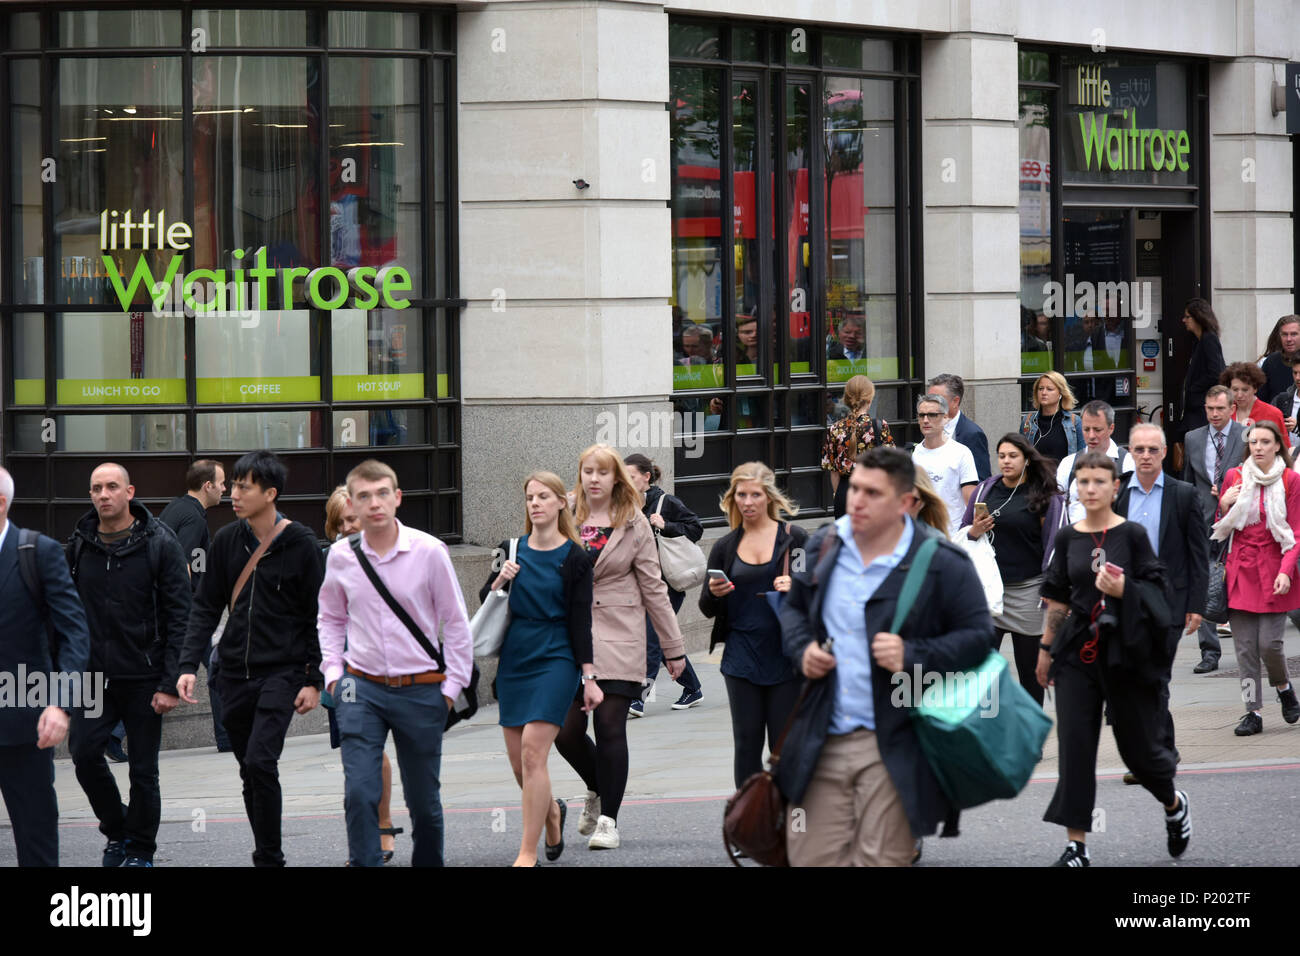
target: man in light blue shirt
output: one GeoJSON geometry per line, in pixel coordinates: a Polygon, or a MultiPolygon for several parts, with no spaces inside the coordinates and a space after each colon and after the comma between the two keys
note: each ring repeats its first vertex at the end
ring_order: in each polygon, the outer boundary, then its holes
{"type": "Polygon", "coordinates": [[[1159,535],[1160,517],[1164,486],[1164,471],[1158,468],[1153,475],[1143,476],[1141,472],[1135,471],[1128,483],[1129,492],[1127,515],[1128,520],[1141,524],[1148,536],[1153,552],[1159,555],[1159,535]]]}
{"type": "Polygon", "coordinates": [[[850,515],[846,514],[835,522],[836,533],[842,542],[833,571],[829,579],[821,615],[827,634],[840,636],[834,647],[838,678],[829,734],[847,734],[859,729],[876,730],[872,695],[872,661],[864,611],[865,605],[886,577],[903,559],[912,543],[915,531],[912,519],[905,516],[903,530],[893,550],[865,562],[854,540],[850,515]]]}

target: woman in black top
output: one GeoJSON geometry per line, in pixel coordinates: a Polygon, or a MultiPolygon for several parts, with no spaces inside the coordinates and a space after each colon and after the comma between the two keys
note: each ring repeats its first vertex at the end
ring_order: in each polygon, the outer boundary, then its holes
{"type": "Polygon", "coordinates": [[[1048,609],[1037,673],[1042,686],[1055,686],[1060,777],[1043,820],[1067,827],[1068,847],[1053,866],[1090,866],[1085,840],[1091,826],[1096,790],[1096,755],[1105,704],[1121,758],[1165,809],[1168,853],[1176,858],[1186,849],[1192,830],[1186,792],[1174,790],[1175,756],[1161,738],[1168,711],[1161,698],[1161,679],[1173,656],[1169,641],[1171,615],[1164,597],[1165,568],[1152,551],[1145,528],[1116,515],[1111,507],[1120,487],[1115,462],[1103,452],[1086,452],[1077,459],[1075,479],[1086,516],[1080,523],[1061,529],[1041,590],[1048,609]]]}
{"type": "MultiPolygon", "coordinates": [[[[638,453],[627,456],[624,460],[633,484],[645,497],[643,513],[660,535],[667,538],[683,536],[697,543],[703,535],[703,528],[698,517],[677,498],[658,487],[662,472],[647,456],[638,453]]],[[[683,672],[676,680],[684,690],[672,707],[675,711],[688,709],[702,702],[701,683],[690,661],[686,657],[683,672]]],[[[662,652],[657,633],[648,614],[646,619],[647,653],[647,677],[646,694],[652,693],[662,660],[662,652]]],[[[675,614],[680,610],[686,594],[668,586],[669,601],[675,614]]],[[[639,697],[629,706],[629,717],[643,717],[645,699],[639,697]]]]}
{"type": "Polygon", "coordinates": [[[1010,633],[1020,683],[1041,706],[1045,693],[1036,676],[1039,646],[1043,629],[1040,589],[1056,534],[1065,516],[1065,502],[1049,462],[1019,434],[1005,434],[996,445],[1000,474],[983,481],[972,496],[962,523],[972,541],[988,533],[1004,588],[1002,613],[994,617],[997,645],[1010,633]],[[976,511],[976,503],[984,503],[986,510],[976,511]]]}
{"type": "Polygon", "coordinates": [[[725,571],[728,581],[710,576],[700,595],[699,606],[705,616],[714,619],[710,650],[719,643],[727,642],[721,664],[730,705],[734,740],[734,780],[737,788],[751,775],[762,770],[764,731],[770,750],[783,730],[797,698],[800,681],[783,649],[780,623],[766,596],[773,591],[783,594],[790,589],[791,579],[786,560],[793,548],[803,548],[808,536],[802,528],[781,519],[781,511],[793,516],[799,509],[776,488],[774,472],[761,462],[752,462],[736,467],[721,505],[734,531],[715,542],[709,554],[708,568],[725,571]]]}
{"type": "Polygon", "coordinates": [[[1197,341],[1189,360],[1184,380],[1182,414],[1180,425],[1181,435],[1208,424],[1204,409],[1206,391],[1218,383],[1219,376],[1226,367],[1220,341],[1220,325],[1209,303],[1201,298],[1192,298],[1187,302],[1182,319],[1184,327],[1196,337],[1197,341]]]}

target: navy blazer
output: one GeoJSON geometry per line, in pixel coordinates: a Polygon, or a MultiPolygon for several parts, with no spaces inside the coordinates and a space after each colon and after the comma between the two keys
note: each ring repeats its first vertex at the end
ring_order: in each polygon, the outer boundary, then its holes
{"type": "MultiPolygon", "coordinates": [[[[1209,585],[1209,531],[1199,504],[1196,490],[1188,483],[1165,473],[1158,536],[1159,546],[1157,556],[1167,569],[1166,592],[1169,608],[1181,630],[1186,613],[1203,614],[1209,585]]],[[[1114,507],[1115,513],[1127,518],[1132,472],[1122,475],[1121,489],[1114,507]]]]}
{"type": "MultiPolygon", "coordinates": [[[[64,550],[54,539],[41,535],[37,540],[37,570],[44,584],[45,599],[54,634],[53,661],[45,621],[24,585],[18,566],[19,528],[10,521],[0,554],[0,673],[15,675],[20,664],[29,672],[82,674],[87,667],[89,655],[89,636],[84,608],[70,576],[64,550]]],[[[0,706],[0,746],[36,744],[38,722],[42,707],[11,706],[0,706]]]]}
{"type": "MultiPolygon", "coordinates": [[[[904,629],[904,673],[913,674],[916,666],[926,673],[970,670],[987,659],[995,633],[982,586],[969,556],[943,537],[904,629]]],[[[914,837],[929,836],[951,808],[921,748],[908,709],[890,702],[896,687],[889,672],[872,664],[873,702],[877,741],[887,771],[900,796],[914,837]]],[[[784,650],[799,671],[804,650],[812,640],[825,641],[826,635],[821,612],[825,583],[835,566],[842,543],[833,524],[820,528],[808,542],[808,554],[818,556],[812,567],[792,573],[793,583],[780,612],[784,650]]],[[[833,668],[825,678],[808,682],[805,701],[794,717],[774,775],[783,794],[794,804],[801,800],[815,769],[828,732],[835,695],[836,672],[833,668]]],[[[913,542],[902,562],[891,571],[864,606],[867,636],[889,630],[903,581],[928,531],[916,523],[913,542]]]]}
{"type": "Polygon", "coordinates": [[[969,418],[966,414],[962,412],[954,432],[954,438],[971,450],[980,480],[987,479],[991,474],[990,455],[986,436],[982,429],[969,418]]]}

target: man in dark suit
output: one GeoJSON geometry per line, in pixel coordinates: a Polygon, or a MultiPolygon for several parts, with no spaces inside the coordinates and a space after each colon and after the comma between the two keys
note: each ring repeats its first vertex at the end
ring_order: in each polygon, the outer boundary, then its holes
{"type": "MultiPolygon", "coordinates": [[[[1121,479],[1121,488],[1114,511],[1143,526],[1157,555],[1167,568],[1167,597],[1175,624],[1168,633],[1170,666],[1163,676],[1161,691],[1165,722],[1163,743],[1176,755],[1173,722],[1168,707],[1173,653],[1182,634],[1198,629],[1202,621],[1208,587],[1209,555],[1208,530],[1196,501],[1196,492],[1193,486],[1163,473],[1166,444],[1163,429],[1150,423],[1134,425],[1130,435],[1130,451],[1135,461],[1135,473],[1121,479]]],[[[1125,774],[1125,783],[1139,783],[1135,775],[1125,774]]]]}
{"type": "Polygon", "coordinates": [[[1271,403],[1281,411],[1286,429],[1292,434],[1292,447],[1297,449],[1297,422],[1300,417],[1297,413],[1297,394],[1300,389],[1300,361],[1291,370],[1293,384],[1288,388],[1273,397],[1271,403]]]}
{"type": "Polygon", "coordinates": [[[953,439],[970,449],[975,462],[976,470],[981,481],[991,476],[989,449],[986,435],[980,427],[966,416],[962,415],[960,408],[964,395],[964,381],[959,375],[944,373],[929,380],[927,384],[927,394],[939,394],[947,399],[949,411],[949,416],[944,426],[945,438],[953,439]]]}
{"type": "MultiPolygon", "coordinates": [[[[1264,394],[1275,395],[1287,389],[1293,366],[1300,361],[1300,315],[1290,315],[1280,318],[1275,328],[1277,340],[1281,347],[1279,351],[1272,351],[1265,358],[1261,367],[1267,379],[1265,388],[1260,391],[1264,394]]],[[[1270,344],[1274,341],[1270,335],[1270,344]]]]}
{"type": "MultiPolygon", "coordinates": [[[[1218,495],[1222,480],[1228,469],[1241,462],[1245,453],[1244,428],[1232,419],[1231,393],[1225,386],[1215,385],[1206,391],[1204,409],[1208,424],[1187,433],[1185,437],[1185,456],[1182,480],[1195,488],[1197,502],[1207,530],[1213,525],[1218,507],[1218,495]]],[[[1193,669],[1197,673],[1206,673],[1217,669],[1222,647],[1214,623],[1202,621],[1198,635],[1203,660],[1193,669]]]]}
{"type": "MultiPolygon", "coordinates": [[[[84,609],[71,580],[63,548],[50,538],[34,534],[31,539],[7,519],[15,483],[9,473],[0,467],[0,636],[0,675],[46,675],[47,687],[65,691],[80,686],[62,675],[80,675],[88,665],[89,641],[84,609]],[[34,562],[20,566],[20,547],[34,549],[34,562]],[[53,647],[47,635],[47,622],[52,623],[53,647]],[[35,570],[29,582],[24,566],[35,570]]],[[[71,707],[83,701],[59,698],[64,694],[44,695],[45,700],[33,700],[29,678],[15,684],[19,698],[13,706],[0,707],[0,789],[13,829],[18,866],[58,866],[57,804],[54,786],[54,749],[65,737],[69,728],[71,707]]]]}

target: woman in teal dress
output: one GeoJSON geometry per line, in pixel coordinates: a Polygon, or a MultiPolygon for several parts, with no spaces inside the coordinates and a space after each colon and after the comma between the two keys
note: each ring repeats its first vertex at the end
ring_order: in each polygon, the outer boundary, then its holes
{"type": "MultiPolygon", "coordinates": [[[[577,689],[581,673],[585,711],[598,707],[603,695],[593,678],[591,627],[592,565],[579,541],[560,478],[549,472],[536,472],[524,480],[526,536],[518,541],[516,561],[505,561],[499,573],[493,572],[479,594],[482,601],[491,590],[508,587],[511,619],[500,657],[496,684],[501,724],[512,769],[523,791],[523,833],[515,866],[537,866],[537,843],[544,824],[547,828],[546,857],[555,861],[564,850],[563,829],[568,807],[552,797],[547,759],[577,689]]],[[[509,541],[501,543],[499,554],[509,554],[509,541]]]]}

